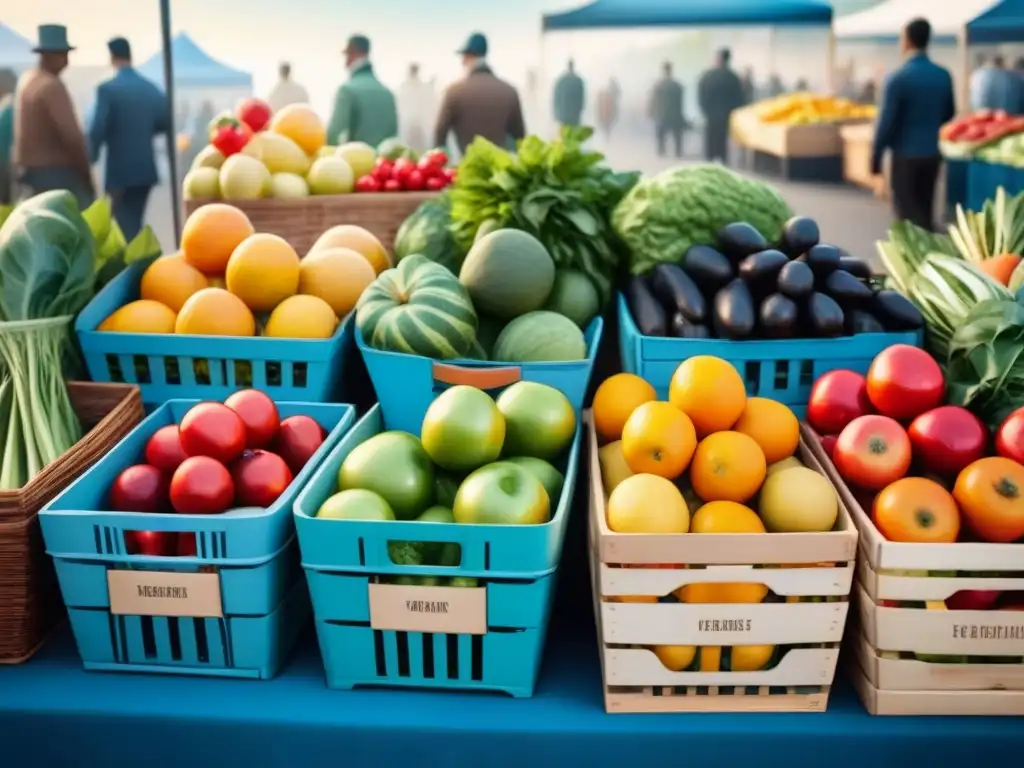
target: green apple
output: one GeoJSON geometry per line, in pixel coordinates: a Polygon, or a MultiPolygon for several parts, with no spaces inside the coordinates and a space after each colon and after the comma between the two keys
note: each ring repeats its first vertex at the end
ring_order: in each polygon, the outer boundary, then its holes
{"type": "Polygon", "coordinates": [[[460,385],[449,388],[438,396],[427,409],[421,429],[421,439],[424,448],[435,464],[448,471],[468,472],[496,460],[502,451],[506,433],[505,420],[494,401],[488,394],[475,387],[460,385]]]}
{"type": "Polygon", "coordinates": [[[506,456],[530,456],[550,460],[556,457],[569,447],[576,430],[576,415],[570,401],[560,390],[537,382],[520,381],[505,389],[497,399],[497,407],[505,417],[506,429],[504,452],[506,456]]]}
{"type": "Polygon", "coordinates": [[[434,467],[418,438],[406,432],[389,431],[378,434],[356,447],[344,460],[338,474],[339,490],[364,489],[378,493],[389,505],[398,519],[413,520],[433,502],[435,490],[434,467]]]}
{"type": "Polygon", "coordinates": [[[349,489],[337,493],[328,498],[321,506],[317,512],[316,517],[326,519],[369,520],[395,520],[394,512],[383,497],[372,491],[361,489],[349,489]]]}
{"type": "Polygon", "coordinates": [[[506,460],[524,468],[536,477],[542,484],[548,494],[549,502],[552,507],[557,507],[564,482],[564,477],[557,469],[548,462],[543,459],[528,457],[514,457],[506,460]]]}
{"type": "Polygon", "coordinates": [[[469,475],[460,487],[456,496],[453,513],[456,522],[472,524],[540,524],[549,521],[550,505],[548,495],[540,481],[530,472],[519,465],[508,462],[496,462],[479,469],[469,475]]]}

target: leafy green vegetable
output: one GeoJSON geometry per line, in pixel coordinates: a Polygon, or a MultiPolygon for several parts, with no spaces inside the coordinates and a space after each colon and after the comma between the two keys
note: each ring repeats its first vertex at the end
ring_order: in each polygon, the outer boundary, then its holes
{"type": "Polygon", "coordinates": [[[718,231],[727,224],[739,221],[751,223],[770,243],[779,240],[784,222],[791,216],[790,209],[777,190],[758,181],[741,176],[719,165],[696,165],[670,169],[640,182],[623,198],[612,214],[613,227],[629,250],[629,272],[641,276],[660,263],[678,263],[692,244],[714,245],[718,231]]]}
{"type": "Polygon", "coordinates": [[[584,149],[583,143],[593,134],[590,128],[564,127],[558,139],[548,143],[533,135],[520,142],[515,155],[482,138],[474,139],[460,164],[457,179],[451,190],[452,208],[452,232],[460,249],[467,253],[482,225],[520,229],[533,235],[546,246],[557,267],[578,269],[594,282],[605,302],[610,298],[614,277],[619,265],[620,248],[608,221],[611,210],[637,181],[640,174],[614,172],[603,165],[604,155],[584,149]]]}
{"type": "Polygon", "coordinates": [[[113,216],[112,205],[108,196],[98,199],[85,210],[82,214],[97,244],[95,269],[96,273],[96,283],[95,288],[97,292],[128,265],[134,262],[158,257],[162,252],[160,245],[152,229],[147,224],[131,242],[127,243],[123,233],[113,216]]]}

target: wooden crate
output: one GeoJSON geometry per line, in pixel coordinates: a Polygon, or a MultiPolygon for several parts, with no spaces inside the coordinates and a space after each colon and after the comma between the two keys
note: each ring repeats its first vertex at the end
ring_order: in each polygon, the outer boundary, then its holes
{"type": "MultiPolygon", "coordinates": [[[[843,174],[846,181],[857,186],[871,188],[874,177],[871,171],[871,161],[874,133],[874,126],[870,124],[857,124],[840,127],[840,135],[843,146],[843,174]]],[[[889,159],[887,154],[883,162],[883,177],[886,182],[881,199],[888,200],[890,196],[889,174],[889,159]]]]}
{"type": "MultiPolygon", "coordinates": [[[[325,230],[335,225],[352,224],[364,227],[378,237],[389,251],[393,250],[397,231],[406,218],[423,202],[438,196],[438,192],[400,192],[313,196],[297,199],[266,199],[246,201],[224,201],[246,212],[257,231],[275,234],[287,240],[302,258],[325,230]]],[[[203,200],[185,201],[186,217],[202,205],[215,201],[203,200]]]]}
{"type": "MultiPolygon", "coordinates": [[[[590,477],[590,567],[607,713],[734,711],[825,711],[847,616],[858,534],[841,503],[836,531],[826,533],[690,535],[617,534],[608,528],[596,437],[588,414],[588,450],[590,477]],[[774,668],[752,672],[698,671],[673,672],[665,668],[648,647],[655,645],[694,645],[703,649],[742,645],[791,646],[774,668]],[[705,604],[616,602],[616,596],[665,596],[683,585],[698,583],[762,583],[786,602],[764,603],[705,604]]],[[[799,456],[808,467],[821,471],[813,455],[802,445],[799,456]]]]}
{"type": "Polygon", "coordinates": [[[1024,546],[1017,544],[963,543],[943,544],[898,543],[885,540],[822,450],[816,435],[805,425],[803,437],[838,490],[861,536],[857,560],[858,583],[854,591],[858,625],[852,636],[850,674],[868,710],[874,714],[937,715],[1024,715],[1024,611],[946,610],[945,601],[961,590],[1024,591],[1024,546]],[[947,656],[947,661],[923,660],[918,656],[947,656]],[[905,607],[904,602],[917,603],[920,607],[905,607]]]}

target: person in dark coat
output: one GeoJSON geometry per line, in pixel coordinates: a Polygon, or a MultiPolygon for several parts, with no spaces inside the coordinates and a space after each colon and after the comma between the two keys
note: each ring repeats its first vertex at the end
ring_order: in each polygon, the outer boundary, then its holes
{"type": "Polygon", "coordinates": [[[738,76],[729,66],[731,54],[727,48],[718,53],[716,65],[701,76],[698,86],[698,102],[705,119],[704,146],[705,159],[709,161],[719,160],[728,166],[728,143],[731,112],[745,104],[743,84],[738,76]]]}
{"type": "Polygon", "coordinates": [[[883,189],[882,164],[886,150],[890,151],[892,199],[896,218],[910,221],[925,229],[934,229],[933,216],[936,184],[941,164],[938,140],[939,128],[955,116],[955,102],[952,78],[948,70],[934,63],[926,54],[931,32],[930,24],[923,17],[911,21],[902,30],[900,43],[906,61],[885,82],[873,145],[871,170],[875,177],[875,191],[880,195],[883,189]]]}
{"type": "Polygon", "coordinates": [[[556,122],[561,126],[576,126],[580,125],[585,103],[585,85],[583,79],[575,72],[574,63],[570,58],[567,67],[567,71],[560,76],[555,84],[553,96],[553,109],[556,122]]]}
{"type": "Polygon", "coordinates": [[[655,85],[651,95],[649,113],[655,124],[658,155],[664,157],[666,152],[665,144],[668,136],[672,135],[676,157],[681,159],[683,152],[683,141],[686,124],[683,112],[684,98],[684,87],[673,76],[672,63],[665,62],[663,66],[663,75],[655,85]]]}
{"type": "Polygon", "coordinates": [[[153,142],[154,136],[166,133],[169,127],[170,111],[166,96],[150,81],[139,74],[132,65],[131,46],[126,38],[118,37],[109,41],[108,48],[116,75],[98,86],[94,113],[88,133],[92,163],[97,162],[102,148],[106,148],[104,187],[111,200],[114,216],[126,239],[130,241],[141,231],[150,194],[158,179],[153,142]]]}

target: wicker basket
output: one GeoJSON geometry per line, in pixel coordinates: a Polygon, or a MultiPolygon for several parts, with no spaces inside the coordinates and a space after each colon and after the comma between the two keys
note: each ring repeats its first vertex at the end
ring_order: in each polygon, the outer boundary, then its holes
{"type": "Polygon", "coordinates": [[[37,512],[67,485],[129,433],[145,416],[138,388],[128,385],[71,382],[68,386],[73,406],[88,434],[58,460],[48,465],[19,491],[0,491],[0,663],[19,663],[30,658],[62,614],[63,608],[52,565],[46,554],[39,528],[37,512]]]}
{"type": "MultiPolygon", "coordinates": [[[[247,214],[257,231],[275,234],[286,239],[302,257],[325,230],[335,225],[350,224],[361,226],[374,234],[390,252],[393,248],[398,229],[406,218],[423,202],[437,196],[437,192],[401,192],[391,193],[315,196],[298,199],[268,199],[248,201],[227,201],[247,214]]],[[[186,216],[210,201],[193,200],[185,202],[186,216]]]]}

